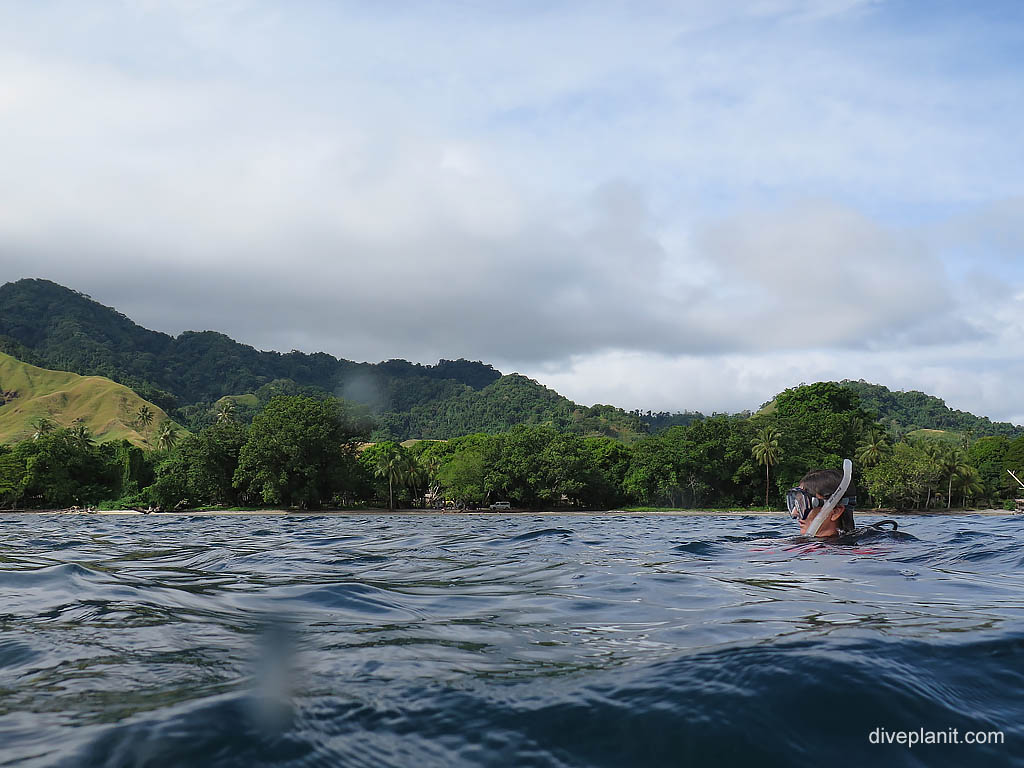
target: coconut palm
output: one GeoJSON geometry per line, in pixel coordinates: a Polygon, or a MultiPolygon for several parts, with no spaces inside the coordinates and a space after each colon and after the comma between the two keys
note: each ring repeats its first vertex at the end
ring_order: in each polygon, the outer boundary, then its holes
{"type": "Polygon", "coordinates": [[[229,400],[224,400],[218,404],[215,413],[215,419],[217,423],[225,423],[234,421],[236,406],[236,402],[229,400]]]}
{"type": "Polygon", "coordinates": [[[400,481],[403,464],[403,453],[398,445],[391,443],[384,446],[377,456],[374,463],[374,472],[377,477],[387,477],[389,485],[389,510],[393,509],[393,495],[394,485],[400,481]]]}
{"type": "Polygon", "coordinates": [[[179,430],[171,423],[166,421],[161,425],[157,440],[158,447],[162,450],[170,450],[177,443],[179,436],[179,430]]]}
{"type": "Polygon", "coordinates": [[[144,429],[150,425],[153,422],[154,416],[153,412],[148,405],[144,404],[138,409],[137,416],[137,423],[144,429]]]}
{"type": "Polygon", "coordinates": [[[55,427],[54,422],[47,418],[43,417],[39,417],[31,423],[33,430],[32,440],[36,440],[52,432],[55,427]]]}
{"type": "MultiPolygon", "coordinates": [[[[929,474],[932,474],[933,478],[943,475],[944,459],[946,448],[944,444],[933,441],[920,439],[915,441],[911,444],[919,449],[926,458],[930,469],[929,474]]],[[[933,485],[933,479],[929,479],[927,485],[927,492],[925,508],[926,510],[930,508],[930,501],[934,490],[933,485]]]]}
{"type": "Polygon", "coordinates": [[[407,486],[412,492],[413,498],[418,498],[422,495],[420,491],[426,492],[429,486],[431,475],[426,462],[420,457],[415,457],[411,453],[407,455],[407,461],[405,469],[405,481],[407,486]]]}
{"type": "Polygon", "coordinates": [[[436,456],[430,455],[420,456],[421,465],[423,469],[427,489],[432,497],[436,497],[440,490],[440,483],[438,477],[441,466],[441,462],[436,456]]]}
{"type": "Polygon", "coordinates": [[[972,468],[966,463],[966,458],[962,450],[953,446],[947,446],[940,452],[939,461],[943,474],[947,475],[948,479],[947,498],[947,509],[951,508],[953,480],[956,475],[963,473],[972,468]]]}
{"type": "Polygon", "coordinates": [[[769,503],[770,481],[769,469],[772,465],[777,464],[781,454],[779,443],[781,433],[771,425],[759,430],[756,437],[751,442],[753,455],[759,464],[765,465],[766,475],[766,488],[765,505],[767,510],[769,503]]]}
{"type": "Polygon", "coordinates": [[[951,508],[953,501],[952,497],[953,491],[953,477],[958,473],[966,470],[968,466],[964,452],[954,445],[943,443],[936,443],[932,450],[926,452],[935,464],[941,476],[946,477],[946,509],[951,508]]]}
{"type": "Polygon", "coordinates": [[[88,448],[96,443],[88,427],[82,423],[78,423],[67,432],[67,437],[70,442],[81,448],[88,448]]]}
{"type": "Polygon", "coordinates": [[[891,446],[884,433],[879,427],[871,430],[865,438],[859,443],[857,457],[858,462],[865,467],[869,467],[877,465],[885,455],[891,451],[891,446]]]}
{"type": "Polygon", "coordinates": [[[967,465],[962,465],[954,475],[952,487],[963,494],[963,500],[962,504],[966,509],[968,497],[973,497],[984,492],[984,486],[981,480],[980,473],[974,467],[967,465]]]}

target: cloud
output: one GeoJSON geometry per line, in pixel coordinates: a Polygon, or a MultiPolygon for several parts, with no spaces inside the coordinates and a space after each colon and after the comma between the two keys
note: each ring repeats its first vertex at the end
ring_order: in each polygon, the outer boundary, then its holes
{"type": "Polygon", "coordinates": [[[727,329],[735,340],[749,339],[747,346],[789,348],[906,347],[980,338],[981,331],[961,317],[941,260],[928,250],[921,237],[884,227],[853,210],[830,203],[813,202],[774,210],[735,215],[706,229],[698,241],[699,254],[715,270],[717,285],[709,285],[693,323],[727,329]]]}
{"type": "MultiPolygon", "coordinates": [[[[1021,348],[1020,214],[1021,105],[1010,97],[1021,72],[996,56],[1014,41],[1003,24],[939,13],[907,18],[886,4],[850,0],[627,4],[570,2],[484,7],[310,2],[288,10],[261,0],[152,2],[97,6],[47,2],[4,7],[0,20],[0,280],[39,275],[87,292],[150,327],[172,332],[213,327],[261,348],[323,350],[352,359],[473,357],[533,371],[587,371],[595,399],[653,397],[661,407],[744,407],[790,375],[823,375],[856,358],[888,384],[883,364],[974,398],[962,376],[1002,366],[1000,350],[1021,348]],[[629,357],[641,369],[709,381],[691,392],[629,382],[629,357]],[[966,25],[985,45],[965,52],[959,32],[966,25]],[[620,366],[621,384],[602,373],[601,360],[620,366]],[[806,354],[821,364],[801,368],[806,354]]],[[[978,390],[1008,397],[992,382],[978,390]]]]}

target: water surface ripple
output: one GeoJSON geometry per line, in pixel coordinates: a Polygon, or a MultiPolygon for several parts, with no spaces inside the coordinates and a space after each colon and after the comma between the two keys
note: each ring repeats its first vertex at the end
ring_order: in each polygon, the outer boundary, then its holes
{"type": "Polygon", "coordinates": [[[0,766],[478,766],[844,765],[871,759],[886,765],[1024,765],[1024,517],[904,517],[909,537],[873,536],[852,545],[816,545],[794,537],[787,520],[761,517],[458,515],[390,516],[82,516],[0,515],[0,766]],[[1003,745],[872,746],[868,734],[877,729],[1003,731],[1003,745]]]}

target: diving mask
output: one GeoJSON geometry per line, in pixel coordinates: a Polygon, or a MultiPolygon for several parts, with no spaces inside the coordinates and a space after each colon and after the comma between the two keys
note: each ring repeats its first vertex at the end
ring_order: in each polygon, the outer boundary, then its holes
{"type": "MultiPolygon", "coordinates": [[[[828,501],[812,494],[805,489],[797,487],[789,490],[786,495],[787,505],[793,519],[805,520],[813,510],[824,506],[828,501]]],[[[856,505],[856,497],[850,496],[844,496],[836,505],[850,508],[856,505]]]]}
{"type": "Polygon", "coordinates": [[[790,512],[792,517],[802,520],[806,519],[813,509],[823,506],[827,502],[823,499],[819,498],[805,489],[797,487],[789,490],[786,495],[787,507],[790,512]]]}

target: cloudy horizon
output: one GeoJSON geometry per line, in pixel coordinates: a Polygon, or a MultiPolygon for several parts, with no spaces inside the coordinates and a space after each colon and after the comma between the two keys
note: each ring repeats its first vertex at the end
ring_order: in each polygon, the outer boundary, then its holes
{"type": "Polygon", "coordinates": [[[469,358],[523,373],[579,402],[658,411],[742,412],[803,381],[855,379],[936,395],[955,408],[1024,425],[1016,383],[1024,374],[1024,190],[1022,184],[1021,10],[1010,2],[972,5],[847,0],[645,4],[560,2],[488,10],[464,4],[309,2],[150,0],[146,2],[0,4],[0,282],[39,276],[83,292],[155,331],[216,330],[261,349],[321,351],[352,360],[469,358]]]}

